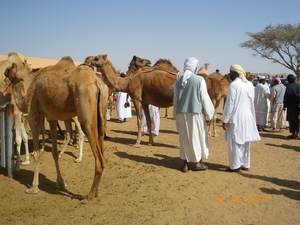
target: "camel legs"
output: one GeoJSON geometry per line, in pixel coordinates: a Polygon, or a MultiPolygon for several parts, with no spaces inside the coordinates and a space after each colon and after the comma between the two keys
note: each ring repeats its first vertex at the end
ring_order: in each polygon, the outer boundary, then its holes
{"type": "Polygon", "coordinates": [[[168,108],[165,108],[165,118],[168,118],[168,108]]]}
{"type": "Polygon", "coordinates": [[[90,191],[84,200],[81,201],[82,204],[87,203],[91,201],[94,197],[98,196],[99,183],[103,173],[105,165],[104,150],[104,137],[106,125],[105,115],[107,104],[107,98],[102,98],[98,95],[98,103],[95,102],[96,97],[90,96],[86,96],[83,94],[78,94],[78,100],[81,104],[76,106],[77,116],[80,123],[84,129],[90,145],[92,151],[95,159],[95,170],[93,182],[90,191]],[[85,111],[85,108],[91,108],[96,110],[85,111]],[[92,106],[92,103],[97,104],[92,106]],[[85,107],[84,104],[89,104],[85,107]]]}
{"type": "Polygon", "coordinates": [[[84,204],[90,202],[93,198],[98,196],[98,192],[100,180],[103,172],[104,170],[105,161],[103,151],[104,134],[105,133],[101,134],[102,141],[98,141],[97,135],[94,129],[92,129],[88,126],[89,127],[85,127],[86,135],[88,137],[91,149],[95,158],[95,170],[93,182],[90,191],[84,200],[80,201],[84,204]]]}
{"type": "Polygon", "coordinates": [[[78,132],[79,144],[79,154],[77,158],[74,162],[80,162],[82,161],[83,149],[84,138],[84,134],[81,128],[81,126],[79,122],[77,117],[74,117],[73,120],[74,121],[78,132]]]}
{"type": "Polygon", "coordinates": [[[29,165],[30,163],[30,158],[28,146],[28,136],[26,131],[24,125],[21,120],[21,114],[17,114],[16,116],[15,114],[15,139],[17,154],[16,166],[15,170],[18,171],[20,170],[20,164],[23,165],[29,165]],[[21,163],[20,157],[21,145],[22,141],[24,142],[25,152],[25,161],[21,163]]]}
{"type": "MultiPolygon", "coordinates": [[[[78,157],[73,161],[75,162],[80,162],[82,161],[83,149],[84,135],[82,131],[81,126],[77,118],[78,117],[73,117],[72,119],[75,123],[77,131],[78,131],[79,143],[79,153],[78,157]]],[[[72,131],[71,120],[65,120],[64,123],[65,123],[66,131],[64,136],[65,136],[62,149],[59,154],[59,158],[61,158],[65,151],[71,139],[72,133],[73,133],[72,131]]]]}
{"type": "Polygon", "coordinates": [[[52,154],[55,164],[57,173],[56,188],[64,188],[67,186],[63,179],[61,175],[58,158],[57,140],[57,121],[49,121],[51,137],[52,145],[52,154]]]}
{"type": "Polygon", "coordinates": [[[26,190],[25,192],[29,194],[35,194],[39,192],[39,187],[38,189],[39,181],[39,164],[40,160],[39,141],[39,137],[40,129],[42,125],[43,121],[43,117],[39,117],[34,115],[30,115],[29,113],[29,122],[32,133],[33,139],[33,150],[34,170],[34,174],[33,178],[32,187],[26,190]]]}
{"type": "Polygon", "coordinates": [[[137,122],[138,132],[137,139],[136,143],[132,146],[136,147],[140,147],[141,135],[141,128],[142,124],[141,115],[141,105],[139,100],[133,99],[134,106],[136,111],[137,118],[137,122]]]}
{"type": "Polygon", "coordinates": [[[62,149],[59,154],[59,158],[61,158],[65,151],[71,139],[72,129],[71,124],[71,120],[65,120],[64,122],[66,130],[65,134],[64,135],[64,140],[62,145],[63,145],[62,149]]]}
{"type": "Polygon", "coordinates": [[[218,108],[220,103],[220,98],[219,100],[213,101],[214,106],[215,110],[214,116],[213,116],[211,125],[208,126],[208,137],[216,137],[217,135],[216,127],[217,111],[218,108]],[[211,134],[211,127],[213,130],[213,134],[211,134]]]}
{"type": "Polygon", "coordinates": [[[142,106],[145,114],[148,130],[149,134],[149,143],[147,144],[152,145],[153,145],[153,140],[152,127],[151,120],[149,112],[149,105],[147,104],[143,104],[142,102],[142,106]]]}

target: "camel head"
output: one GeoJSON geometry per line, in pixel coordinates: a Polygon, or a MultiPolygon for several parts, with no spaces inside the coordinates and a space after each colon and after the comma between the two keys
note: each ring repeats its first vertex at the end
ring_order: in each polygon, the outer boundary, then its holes
{"type": "Polygon", "coordinates": [[[85,60],[84,64],[91,66],[93,66],[99,68],[103,67],[105,65],[110,64],[110,63],[107,57],[107,54],[103,54],[105,55],[92,56],[88,56],[85,60]]]}
{"type": "Polygon", "coordinates": [[[92,66],[92,63],[94,56],[88,56],[88,58],[87,56],[85,60],[84,63],[85,64],[89,66],[92,66]]]}
{"type": "Polygon", "coordinates": [[[256,75],[253,75],[249,72],[245,72],[246,74],[246,76],[245,76],[248,81],[252,82],[254,80],[255,76],[256,75]]]}
{"type": "Polygon", "coordinates": [[[134,55],[130,63],[129,64],[129,68],[131,68],[135,70],[137,70],[143,67],[150,67],[151,65],[151,61],[147,59],[143,59],[134,55]]]}
{"type": "Polygon", "coordinates": [[[11,83],[17,83],[21,81],[24,81],[24,78],[31,70],[26,64],[22,62],[23,63],[15,63],[14,61],[10,67],[6,68],[5,72],[4,73],[5,77],[11,81],[11,83]]]}

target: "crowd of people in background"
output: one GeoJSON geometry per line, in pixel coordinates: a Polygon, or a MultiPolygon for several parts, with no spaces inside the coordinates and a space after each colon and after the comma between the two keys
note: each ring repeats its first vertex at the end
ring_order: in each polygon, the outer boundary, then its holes
{"type": "Polygon", "coordinates": [[[258,131],[271,132],[282,132],[284,128],[288,127],[291,134],[287,136],[287,138],[294,139],[299,138],[299,118],[300,109],[299,111],[300,103],[300,84],[296,83],[296,76],[290,73],[287,77],[288,83],[287,87],[283,85],[279,77],[273,77],[271,81],[271,87],[266,82],[266,77],[262,76],[258,76],[258,83],[255,87],[255,97],[254,101],[256,118],[256,122],[258,131]],[[267,130],[266,127],[269,120],[270,122],[271,130],[267,130]]]}
{"type": "MultiPolygon", "coordinates": [[[[250,143],[253,141],[259,141],[260,137],[259,132],[282,132],[284,128],[289,128],[290,134],[287,138],[292,139],[299,138],[300,102],[300,84],[296,83],[296,76],[291,74],[287,76],[288,83],[287,87],[283,85],[279,77],[272,78],[270,86],[266,81],[266,76],[257,76],[258,84],[255,86],[245,78],[245,72],[240,65],[231,65],[229,75],[232,81],[229,87],[227,97],[222,116],[222,126],[225,131],[225,139],[227,143],[228,158],[229,164],[227,171],[232,172],[248,171],[250,167],[250,143]],[[267,129],[268,122],[270,122],[270,130],[267,129]]],[[[176,127],[179,134],[180,151],[179,156],[183,161],[182,172],[189,172],[190,161],[196,164],[192,170],[201,171],[209,169],[202,160],[208,158],[209,150],[206,127],[210,122],[214,114],[215,110],[208,94],[205,81],[202,77],[195,75],[198,62],[196,58],[190,57],[184,61],[184,73],[182,77],[178,79],[174,86],[173,116],[175,120],[176,127]]],[[[123,123],[132,117],[132,112],[130,98],[127,93],[119,92],[115,92],[114,97],[118,122],[123,123]]],[[[149,104],[149,110],[151,126],[151,130],[149,132],[144,112],[142,109],[142,136],[150,132],[155,136],[159,135],[160,119],[159,108],[149,104]]],[[[121,77],[125,76],[122,72],[121,77]]]]}

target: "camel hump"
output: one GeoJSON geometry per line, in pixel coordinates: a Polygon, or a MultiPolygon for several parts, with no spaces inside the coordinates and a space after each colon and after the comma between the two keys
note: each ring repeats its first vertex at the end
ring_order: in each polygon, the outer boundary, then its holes
{"type": "Polygon", "coordinates": [[[16,55],[19,55],[15,52],[9,52],[8,55],[8,57],[16,55]]]}
{"type": "Polygon", "coordinates": [[[62,61],[66,61],[73,62],[74,63],[73,59],[69,56],[64,56],[66,57],[63,57],[59,60],[62,61]]]}
{"type": "Polygon", "coordinates": [[[73,60],[70,56],[66,56],[64,57],[63,57],[58,61],[56,65],[74,65],[75,67],[75,64],[73,60]]]}

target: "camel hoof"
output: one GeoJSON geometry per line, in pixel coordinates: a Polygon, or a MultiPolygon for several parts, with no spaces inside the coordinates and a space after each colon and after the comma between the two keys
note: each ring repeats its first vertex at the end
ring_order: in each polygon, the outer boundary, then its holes
{"type": "Polygon", "coordinates": [[[16,172],[20,171],[20,167],[18,166],[19,167],[15,167],[15,172],[16,172]]]}
{"type": "Polygon", "coordinates": [[[138,148],[140,148],[141,145],[138,143],[137,143],[133,145],[133,147],[138,148]]]}
{"type": "Polygon", "coordinates": [[[78,163],[82,161],[83,160],[78,158],[73,161],[76,163],[78,163]]]}
{"type": "Polygon", "coordinates": [[[30,164],[30,161],[27,160],[27,161],[22,162],[21,165],[25,166],[30,164]]]}
{"type": "Polygon", "coordinates": [[[32,187],[28,189],[26,189],[25,193],[30,194],[37,194],[39,192],[39,188],[37,187],[32,187]]]}
{"type": "Polygon", "coordinates": [[[87,197],[79,202],[82,204],[87,204],[91,202],[93,200],[89,200],[87,197]]]}
{"type": "Polygon", "coordinates": [[[64,189],[68,186],[67,185],[65,182],[57,182],[55,186],[55,188],[60,189],[64,189]]]}

